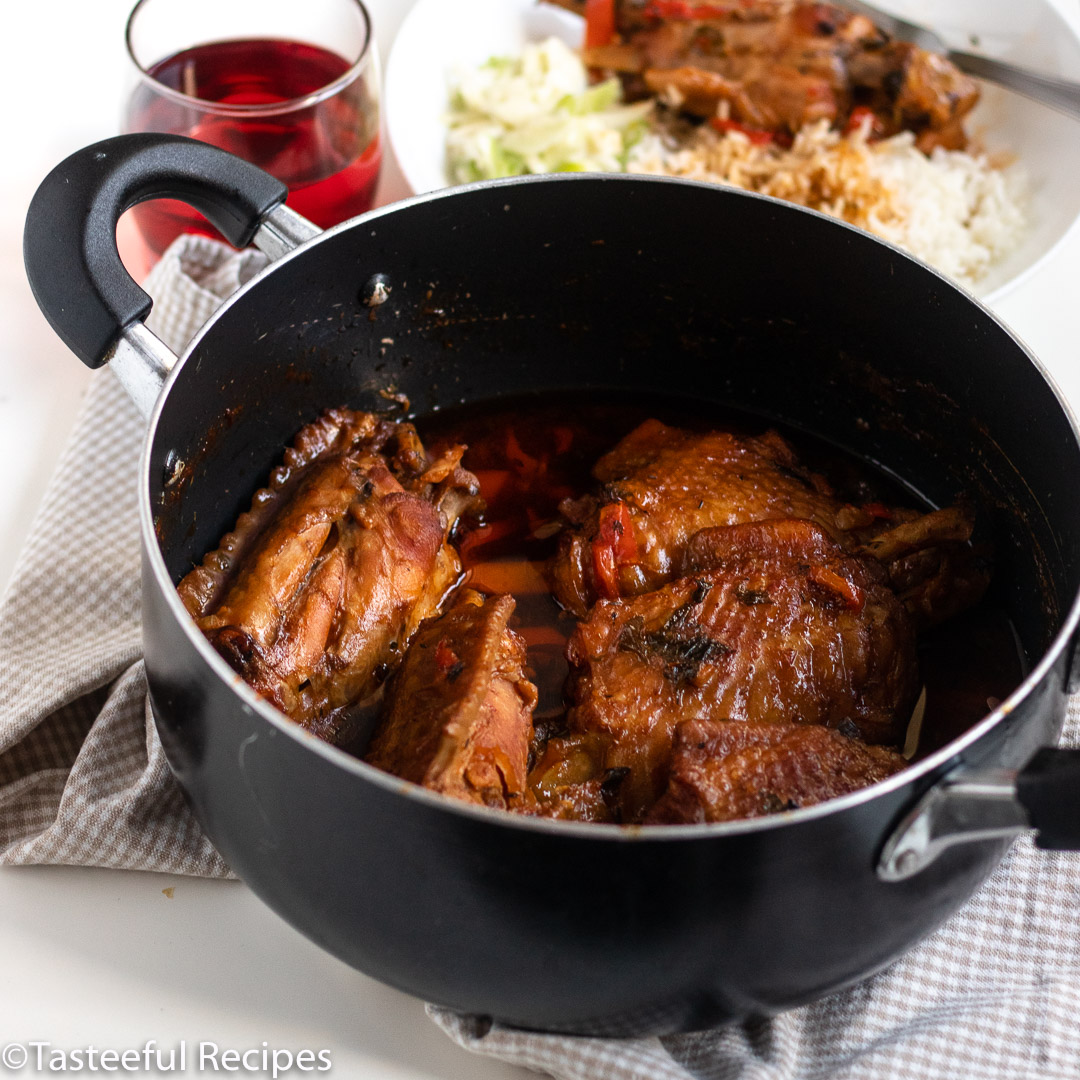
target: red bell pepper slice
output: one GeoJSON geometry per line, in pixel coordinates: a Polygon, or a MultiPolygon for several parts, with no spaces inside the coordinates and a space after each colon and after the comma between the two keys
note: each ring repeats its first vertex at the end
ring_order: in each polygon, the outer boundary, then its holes
{"type": "Polygon", "coordinates": [[[884,133],[884,127],[882,121],[873,110],[866,106],[857,106],[852,111],[844,130],[845,134],[850,135],[860,128],[866,119],[870,117],[870,125],[868,135],[870,139],[880,138],[884,133]]]}
{"type": "Polygon", "coordinates": [[[750,127],[728,119],[713,117],[709,122],[714,129],[722,133],[737,131],[745,135],[754,145],[768,145],[774,141],[775,137],[773,132],[762,129],[750,127]]]}
{"type": "Polygon", "coordinates": [[[890,508],[880,502],[872,502],[863,505],[862,509],[873,518],[889,521],[893,519],[894,515],[890,508]]]}
{"type": "Polygon", "coordinates": [[[586,32],[585,37],[585,48],[591,48],[609,45],[615,37],[615,0],[586,0],[585,7],[586,32]]]}
{"type": "Polygon", "coordinates": [[[605,599],[616,599],[620,595],[617,574],[619,566],[633,564],[637,559],[637,549],[629,508],[622,502],[605,505],[601,508],[599,529],[592,545],[594,575],[599,595],[605,599]]]}
{"type": "Polygon", "coordinates": [[[503,518],[476,527],[467,532],[458,545],[459,553],[463,559],[470,560],[478,548],[503,540],[522,530],[522,523],[512,518],[503,518]]]}

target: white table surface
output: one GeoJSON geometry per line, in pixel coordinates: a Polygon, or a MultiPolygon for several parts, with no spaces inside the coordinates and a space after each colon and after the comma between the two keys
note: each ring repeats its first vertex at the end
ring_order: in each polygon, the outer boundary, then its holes
{"type": "MultiPolygon", "coordinates": [[[[384,1080],[428,1077],[492,1080],[535,1075],[460,1051],[425,1017],[422,1004],[352,971],[300,937],[254,898],[244,885],[147,874],[62,868],[22,868],[0,872],[0,1045],[44,1039],[59,1047],[139,1048],[150,1038],[167,1047],[185,1039],[189,1048],[188,1074],[197,1075],[189,1056],[202,1040],[240,1050],[263,1045],[329,1051],[333,1076],[384,1080]]],[[[5,60],[0,72],[7,144],[0,182],[0,459],[12,462],[0,475],[0,583],[6,583],[88,383],[89,374],[56,338],[34,304],[22,269],[21,234],[26,207],[39,180],[72,150],[116,132],[126,83],[122,30],[131,0],[57,0],[14,4],[6,4],[5,60]]],[[[997,305],[997,312],[1027,341],[1075,404],[1080,405],[1080,236],[1075,234],[1038,273],[997,305]]],[[[369,0],[384,55],[411,0],[369,0]]],[[[408,193],[391,159],[380,186],[381,203],[408,193]]],[[[1079,0],[1052,0],[1075,26],[1080,27],[1079,0]]]]}

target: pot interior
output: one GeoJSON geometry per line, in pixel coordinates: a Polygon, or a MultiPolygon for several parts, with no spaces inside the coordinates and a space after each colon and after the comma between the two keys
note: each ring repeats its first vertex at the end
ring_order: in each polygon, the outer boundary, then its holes
{"type": "Polygon", "coordinates": [[[272,269],[221,313],[185,360],[154,433],[149,468],[157,536],[169,573],[177,581],[232,526],[300,426],[329,405],[422,415],[461,403],[546,391],[604,390],[692,398],[699,411],[713,402],[815,435],[888,472],[934,506],[968,498],[976,504],[979,536],[995,546],[995,588],[1032,663],[1047,649],[1078,589],[1080,505],[1072,478],[1080,471],[1080,453],[1069,416],[1022,346],[970,297],[909,257],[851,228],[771,200],[684,182],[618,177],[558,177],[489,185],[430,196],[343,225],[272,269]],[[368,307],[376,274],[389,290],[385,303],[368,307]]]}

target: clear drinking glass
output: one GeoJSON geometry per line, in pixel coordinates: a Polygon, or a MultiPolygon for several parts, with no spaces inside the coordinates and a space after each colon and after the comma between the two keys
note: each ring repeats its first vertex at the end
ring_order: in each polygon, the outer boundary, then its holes
{"type": "MultiPolygon", "coordinates": [[[[126,35],[136,83],[125,114],[124,131],[180,133],[222,147],[269,171],[289,186],[288,205],[323,228],[354,216],[372,207],[381,162],[378,58],[369,13],[358,0],[139,0],[128,21],[126,35]]],[[[154,199],[131,211],[151,264],[181,232],[218,235],[204,218],[184,203],[154,199]]]]}

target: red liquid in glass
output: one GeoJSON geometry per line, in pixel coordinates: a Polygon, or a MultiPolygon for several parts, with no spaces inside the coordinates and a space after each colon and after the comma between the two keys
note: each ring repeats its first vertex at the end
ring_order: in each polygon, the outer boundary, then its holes
{"type": "MultiPolygon", "coordinates": [[[[349,71],[350,63],[335,53],[300,42],[256,39],[210,43],[180,52],[149,69],[149,74],[159,83],[199,102],[166,97],[152,83],[142,82],[132,97],[127,114],[127,130],[184,134],[218,146],[265,169],[289,185],[288,205],[321,227],[328,227],[371,208],[381,163],[378,106],[362,76],[315,104],[270,115],[217,115],[207,111],[206,101],[225,107],[291,102],[323,89],[349,71]]],[[[141,235],[156,260],[177,236],[187,231],[219,236],[202,216],[185,204],[170,199],[139,204],[132,212],[141,235]]]]}

